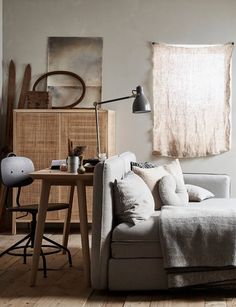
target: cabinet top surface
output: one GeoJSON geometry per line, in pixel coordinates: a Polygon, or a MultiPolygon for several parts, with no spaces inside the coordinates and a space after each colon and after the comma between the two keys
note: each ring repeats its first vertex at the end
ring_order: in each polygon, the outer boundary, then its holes
{"type": "MultiPolygon", "coordinates": [[[[93,108],[89,108],[79,109],[74,108],[72,109],[14,109],[13,111],[16,113],[78,113],[95,112],[95,109],[93,108]]],[[[114,110],[100,109],[99,108],[99,112],[110,113],[116,112],[114,110]]]]}

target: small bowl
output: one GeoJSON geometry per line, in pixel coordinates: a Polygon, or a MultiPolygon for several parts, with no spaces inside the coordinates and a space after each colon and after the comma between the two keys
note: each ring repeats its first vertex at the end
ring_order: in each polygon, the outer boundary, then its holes
{"type": "Polygon", "coordinates": [[[95,166],[89,163],[86,163],[83,165],[87,173],[92,173],[94,170],[95,166]]]}

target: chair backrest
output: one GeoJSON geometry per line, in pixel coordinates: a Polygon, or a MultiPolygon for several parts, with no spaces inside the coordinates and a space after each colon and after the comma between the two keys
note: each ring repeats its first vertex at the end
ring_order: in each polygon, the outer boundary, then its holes
{"type": "Polygon", "coordinates": [[[33,179],[28,174],[34,171],[34,165],[32,161],[28,158],[24,157],[12,156],[10,157],[4,158],[1,162],[1,179],[3,184],[7,187],[20,187],[28,185],[32,183],[33,179]]]}

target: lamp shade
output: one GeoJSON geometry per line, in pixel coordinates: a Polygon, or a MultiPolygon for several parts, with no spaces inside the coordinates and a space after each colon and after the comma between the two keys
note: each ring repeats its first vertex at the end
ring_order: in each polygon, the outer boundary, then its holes
{"type": "Polygon", "coordinates": [[[151,112],[151,109],[150,104],[147,98],[146,97],[143,92],[143,88],[141,86],[137,86],[136,90],[135,99],[132,107],[133,113],[144,113],[151,112]]]}

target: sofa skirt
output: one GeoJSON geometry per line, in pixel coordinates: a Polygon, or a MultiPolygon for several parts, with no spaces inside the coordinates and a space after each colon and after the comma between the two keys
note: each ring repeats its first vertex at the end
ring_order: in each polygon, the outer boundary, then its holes
{"type": "Polygon", "coordinates": [[[163,262],[163,258],[152,258],[148,259],[140,258],[135,259],[109,259],[108,282],[108,286],[109,290],[119,291],[128,290],[159,290],[168,288],[167,281],[167,276],[164,269],[163,262]]]}

